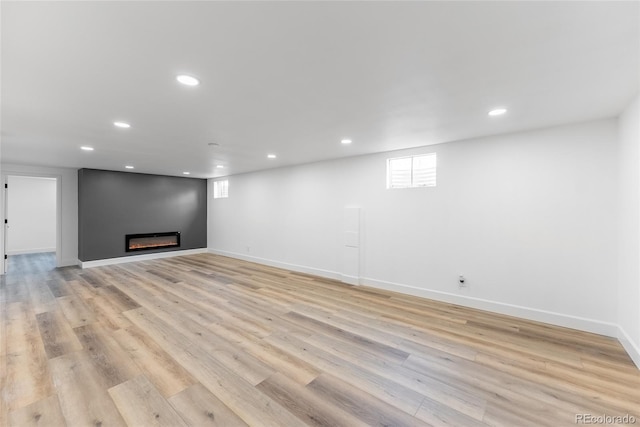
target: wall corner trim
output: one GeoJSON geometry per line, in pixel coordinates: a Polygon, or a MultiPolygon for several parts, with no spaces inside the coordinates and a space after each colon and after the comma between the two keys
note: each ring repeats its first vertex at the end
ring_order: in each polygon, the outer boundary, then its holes
{"type": "Polygon", "coordinates": [[[619,326],[617,336],[616,336],[623,347],[637,367],[640,371],[640,347],[633,343],[629,336],[623,328],[619,326]]]}
{"type": "Polygon", "coordinates": [[[136,255],[124,257],[111,258],[91,261],[82,261],[78,260],[77,264],[83,269],[109,265],[119,264],[137,261],[144,261],[165,258],[189,255],[199,254],[208,252],[206,248],[201,248],[197,249],[193,249],[176,251],[170,251],[150,254],[136,255]]]}

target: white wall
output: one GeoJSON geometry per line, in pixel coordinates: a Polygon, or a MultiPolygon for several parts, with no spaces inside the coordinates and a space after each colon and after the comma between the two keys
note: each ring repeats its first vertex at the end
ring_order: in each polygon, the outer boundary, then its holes
{"type": "Polygon", "coordinates": [[[640,101],[638,96],[620,117],[619,124],[619,138],[620,142],[619,157],[619,274],[618,321],[621,329],[619,338],[636,363],[640,368],[640,101]]]}
{"type": "Polygon", "coordinates": [[[56,196],[57,183],[55,178],[30,177],[22,176],[8,176],[9,189],[8,194],[7,216],[10,220],[7,238],[7,255],[44,252],[54,252],[56,248],[56,196]]]}
{"type": "MultiPolygon", "coordinates": [[[[1,168],[2,182],[6,182],[8,176],[36,176],[57,178],[58,182],[57,196],[58,200],[57,223],[57,262],[58,266],[74,265],[78,264],[78,208],[77,185],[77,170],[66,168],[57,168],[6,164],[2,164],[1,168]]],[[[4,253],[4,227],[0,227],[2,231],[0,237],[1,253],[4,253]]],[[[5,210],[0,208],[0,214],[4,223],[5,210]]]]}
{"type": "Polygon", "coordinates": [[[612,335],[616,334],[617,217],[616,124],[614,119],[451,143],[231,176],[228,199],[210,199],[208,244],[211,251],[340,279],[342,271],[344,207],[361,207],[360,234],[360,283],[612,335]],[[438,154],[438,184],[436,188],[389,190],[385,188],[386,158],[433,151],[438,154]],[[458,274],[465,274],[469,289],[458,290],[458,274]]]}

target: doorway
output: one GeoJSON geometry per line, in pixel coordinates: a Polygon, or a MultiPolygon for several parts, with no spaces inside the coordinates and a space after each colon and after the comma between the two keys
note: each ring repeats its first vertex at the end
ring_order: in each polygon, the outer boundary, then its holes
{"type": "Polygon", "coordinates": [[[19,259],[21,264],[32,258],[43,257],[59,260],[58,197],[58,177],[44,176],[7,175],[5,181],[5,224],[4,241],[5,255],[4,270],[5,274],[19,259]]]}

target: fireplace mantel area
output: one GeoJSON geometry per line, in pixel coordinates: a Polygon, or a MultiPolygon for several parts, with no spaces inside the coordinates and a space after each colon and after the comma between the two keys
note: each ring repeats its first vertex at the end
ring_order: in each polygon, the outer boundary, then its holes
{"type": "Polygon", "coordinates": [[[168,252],[192,253],[197,249],[206,250],[207,222],[207,184],[205,179],[166,176],[91,169],[79,169],[78,174],[78,242],[79,262],[83,267],[132,260],[124,257],[146,257],[174,255],[168,252]]]}

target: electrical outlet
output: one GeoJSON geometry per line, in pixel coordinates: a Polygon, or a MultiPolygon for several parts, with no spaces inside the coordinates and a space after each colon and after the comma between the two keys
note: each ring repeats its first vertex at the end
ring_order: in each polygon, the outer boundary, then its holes
{"type": "Polygon", "coordinates": [[[458,282],[459,288],[467,288],[468,286],[468,285],[464,276],[465,275],[460,274],[459,277],[459,284],[458,282]]]}

